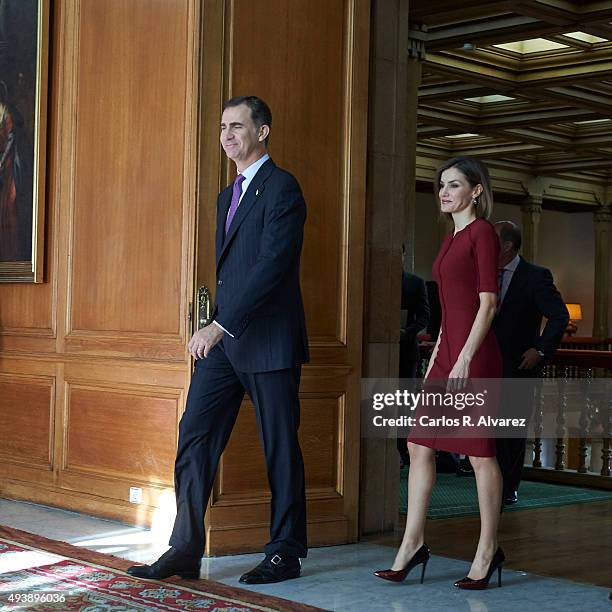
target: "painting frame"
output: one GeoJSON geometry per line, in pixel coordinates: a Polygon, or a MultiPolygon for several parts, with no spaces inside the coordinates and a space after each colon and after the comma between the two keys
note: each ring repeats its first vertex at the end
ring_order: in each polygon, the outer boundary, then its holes
{"type": "MultiPolygon", "coordinates": [[[[0,40],[0,50],[4,51],[0,64],[0,105],[7,109],[15,108],[14,113],[19,113],[18,107],[11,100],[10,85],[15,89],[16,76],[26,83],[21,105],[29,109],[18,122],[11,123],[25,126],[22,141],[29,143],[21,160],[23,168],[28,170],[21,173],[23,190],[16,189],[17,179],[13,181],[12,200],[8,202],[15,209],[27,211],[16,221],[18,214],[14,213],[12,222],[2,215],[2,205],[8,203],[2,192],[6,181],[0,172],[0,239],[5,245],[4,252],[0,241],[0,282],[43,283],[44,279],[47,129],[50,8],[50,0],[31,0],[31,4],[21,3],[17,9],[9,3],[20,0],[0,0],[0,9],[5,9],[0,16],[0,32],[25,32],[26,38],[35,36],[35,60],[31,56],[22,62],[27,66],[20,65],[19,50],[26,45],[31,50],[34,40],[20,40],[13,35],[13,42],[18,41],[12,49],[10,40],[0,40]],[[7,248],[9,243],[18,245],[12,251],[7,248]],[[36,64],[32,70],[32,61],[36,64]]],[[[11,140],[16,151],[19,138],[11,140]]],[[[0,149],[0,162],[5,158],[0,149]]]]}

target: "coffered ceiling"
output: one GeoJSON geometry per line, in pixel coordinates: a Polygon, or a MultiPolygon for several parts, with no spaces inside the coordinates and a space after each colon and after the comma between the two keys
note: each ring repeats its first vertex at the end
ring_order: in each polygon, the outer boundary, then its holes
{"type": "Polygon", "coordinates": [[[553,180],[582,181],[597,188],[599,193],[612,183],[612,1],[528,0],[502,1],[452,0],[410,1],[410,35],[424,44],[426,53],[420,85],[417,134],[419,154],[438,158],[458,154],[476,155],[497,166],[536,177],[549,177],[553,180]]]}

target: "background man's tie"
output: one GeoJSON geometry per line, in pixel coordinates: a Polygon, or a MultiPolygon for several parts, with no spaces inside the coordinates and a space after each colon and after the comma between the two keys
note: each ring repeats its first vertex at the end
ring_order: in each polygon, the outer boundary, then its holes
{"type": "Polygon", "coordinates": [[[500,268],[498,271],[498,299],[496,312],[499,312],[502,302],[502,295],[503,283],[504,273],[508,271],[504,268],[500,268]]]}

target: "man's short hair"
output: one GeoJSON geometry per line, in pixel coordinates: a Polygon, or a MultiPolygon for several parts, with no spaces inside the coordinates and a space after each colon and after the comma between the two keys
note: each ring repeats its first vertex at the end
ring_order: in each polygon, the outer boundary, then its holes
{"type": "Polygon", "coordinates": [[[502,242],[512,242],[513,248],[517,253],[520,249],[522,244],[522,237],[520,228],[512,222],[509,221],[499,222],[500,228],[500,237],[502,242]]]}
{"type": "MultiPolygon", "coordinates": [[[[258,129],[265,125],[271,128],[272,124],[272,116],[270,108],[260,97],[250,95],[252,96],[236,96],[226,101],[223,106],[223,110],[229,107],[235,107],[244,104],[250,109],[251,114],[251,118],[258,129]]],[[[264,142],[267,147],[269,135],[264,142]]]]}

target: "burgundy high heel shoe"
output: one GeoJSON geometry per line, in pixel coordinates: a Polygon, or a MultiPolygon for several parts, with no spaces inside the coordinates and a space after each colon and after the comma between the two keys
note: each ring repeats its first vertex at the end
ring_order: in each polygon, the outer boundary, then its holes
{"type": "Polygon", "coordinates": [[[422,570],[420,583],[423,584],[426,566],[430,558],[430,548],[424,543],[416,552],[403,569],[395,571],[391,569],[375,571],[374,575],[382,579],[394,582],[403,582],[411,570],[422,563],[422,570]]]}
{"type": "Polygon", "coordinates": [[[487,573],[482,579],[475,580],[468,577],[467,576],[462,579],[455,582],[454,586],[462,589],[475,590],[482,590],[487,588],[490,579],[496,568],[498,572],[498,587],[501,587],[501,576],[502,566],[505,560],[505,556],[501,548],[498,547],[489,566],[487,573]]]}

